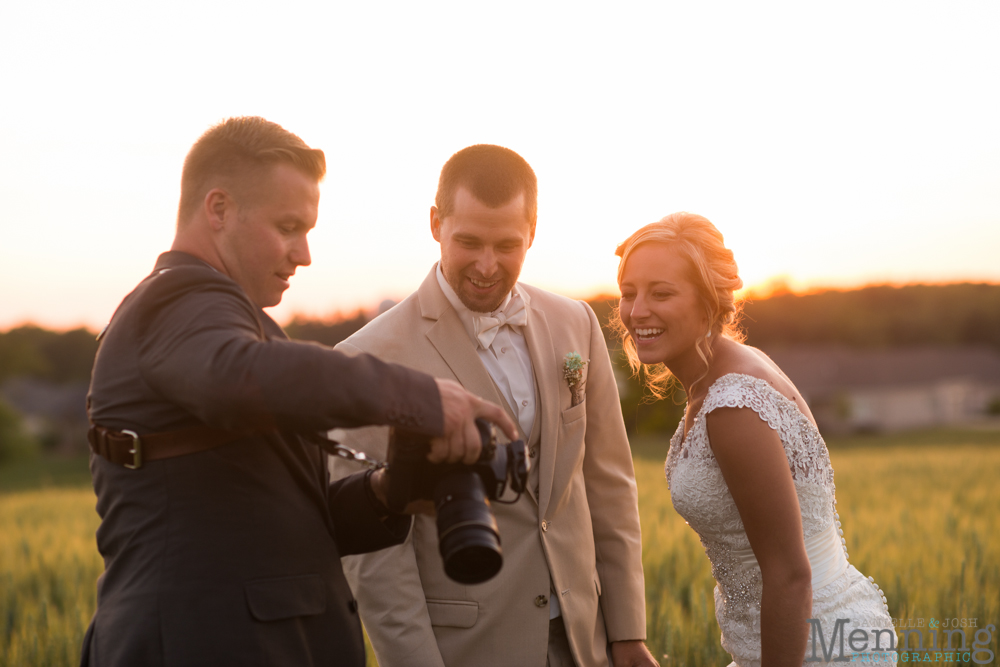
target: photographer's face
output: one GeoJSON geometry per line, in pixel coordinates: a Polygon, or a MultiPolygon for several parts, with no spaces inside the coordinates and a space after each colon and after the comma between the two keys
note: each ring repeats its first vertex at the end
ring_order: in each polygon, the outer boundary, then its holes
{"type": "Polygon", "coordinates": [[[527,250],[533,244],[534,228],[525,216],[524,193],[520,194],[499,208],[491,208],[481,202],[464,187],[456,191],[452,213],[442,220],[436,207],[431,208],[431,232],[441,247],[441,268],[446,279],[466,307],[475,312],[491,312],[497,309],[517,281],[527,250]]]}
{"type": "Polygon", "coordinates": [[[252,301],[262,308],[278,305],[297,267],[311,264],[307,235],[315,226],[318,215],[319,189],[317,182],[290,165],[278,164],[256,180],[239,202],[235,219],[229,219],[221,232],[219,251],[226,273],[242,287],[252,301]]]}

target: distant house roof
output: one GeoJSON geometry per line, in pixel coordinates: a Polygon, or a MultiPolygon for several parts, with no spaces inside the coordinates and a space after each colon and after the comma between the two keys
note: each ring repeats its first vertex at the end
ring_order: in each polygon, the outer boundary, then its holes
{"type": "Polygon", "coordinates": [[[31,378],[17,378],[8,380],[0,386],[0,398],[25,415],[38,416],[63,421],[74,421],[87,422],[86,399],[89,382],[79,382],[62,384],[31,378]]]}
{"type": "Polygon", "coordinates": [[[802,393],[811,398],[820,398],[837,391],[907,385],[925,385],[951,380],[971,380],[1000,387],[1000,351],[986,347],[960,347],[956,348],[924,347],[881,349],[862,349],[842,347],[796,347],[764,350],[790,378],[802,393]]]}

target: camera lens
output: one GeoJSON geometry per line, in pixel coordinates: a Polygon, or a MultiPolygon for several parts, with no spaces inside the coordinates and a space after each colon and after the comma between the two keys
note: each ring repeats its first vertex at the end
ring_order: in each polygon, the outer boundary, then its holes
{"type": "Polygon", "coordinates": [[[435,489],[435,501],[440,550],[446,573],[454,581],[465,584],[481,583],[490,579],[501,569],[503,560],[498,529],[487,500],[482,480],[477,474],[470,472],[459,472],[447,476],[441,480],[435,489]]]}

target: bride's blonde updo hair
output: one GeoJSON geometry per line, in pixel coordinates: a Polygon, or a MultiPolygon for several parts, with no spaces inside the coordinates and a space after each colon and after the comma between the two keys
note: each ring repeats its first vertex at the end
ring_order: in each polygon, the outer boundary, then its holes
{"type": "MultiPolygon", "coordinates": [[[[687,278],[695,287],[710,324],[711,335],[700,339],[696,349],[706,365],[706,374],[712,354],[711,338],[721,335],[741,343],[745,337],[738,325],[741,304],[735,300],[734,292],[743,286],[732,251],[725,247],[722,234],[709,220],[700,215],[684,212],[676,212],[639,229],[617,247],[616,253],[621,259],[618,270],[618,282],[620,286],[625,267],[633,250],[642,244],[659,243],[670,247],[687,260],[687,278]]],[[[654,397],[663,399],[669,392],[671,374],[664,364],[645,365],[639,360],[635,343],[626,329],[616,308],[614,314],[613,326],[615,333],[621,336],[623,349],[634,374],[644,371],[647,386],[654,397]]]]}

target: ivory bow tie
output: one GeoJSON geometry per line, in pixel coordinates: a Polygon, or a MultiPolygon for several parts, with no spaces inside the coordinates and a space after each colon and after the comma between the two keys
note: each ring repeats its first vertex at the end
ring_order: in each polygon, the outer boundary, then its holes
{"type": "Polygon", "coordinates": [[[493,315],[478,315],[475,322],[477,338],[484,349],[488,349],[501,328],[506,325],[524,327],[527,322],[527,313],[524,302],[519,295],[512,295],[511,299],[503,310],[497,312],[493,315]]]}

